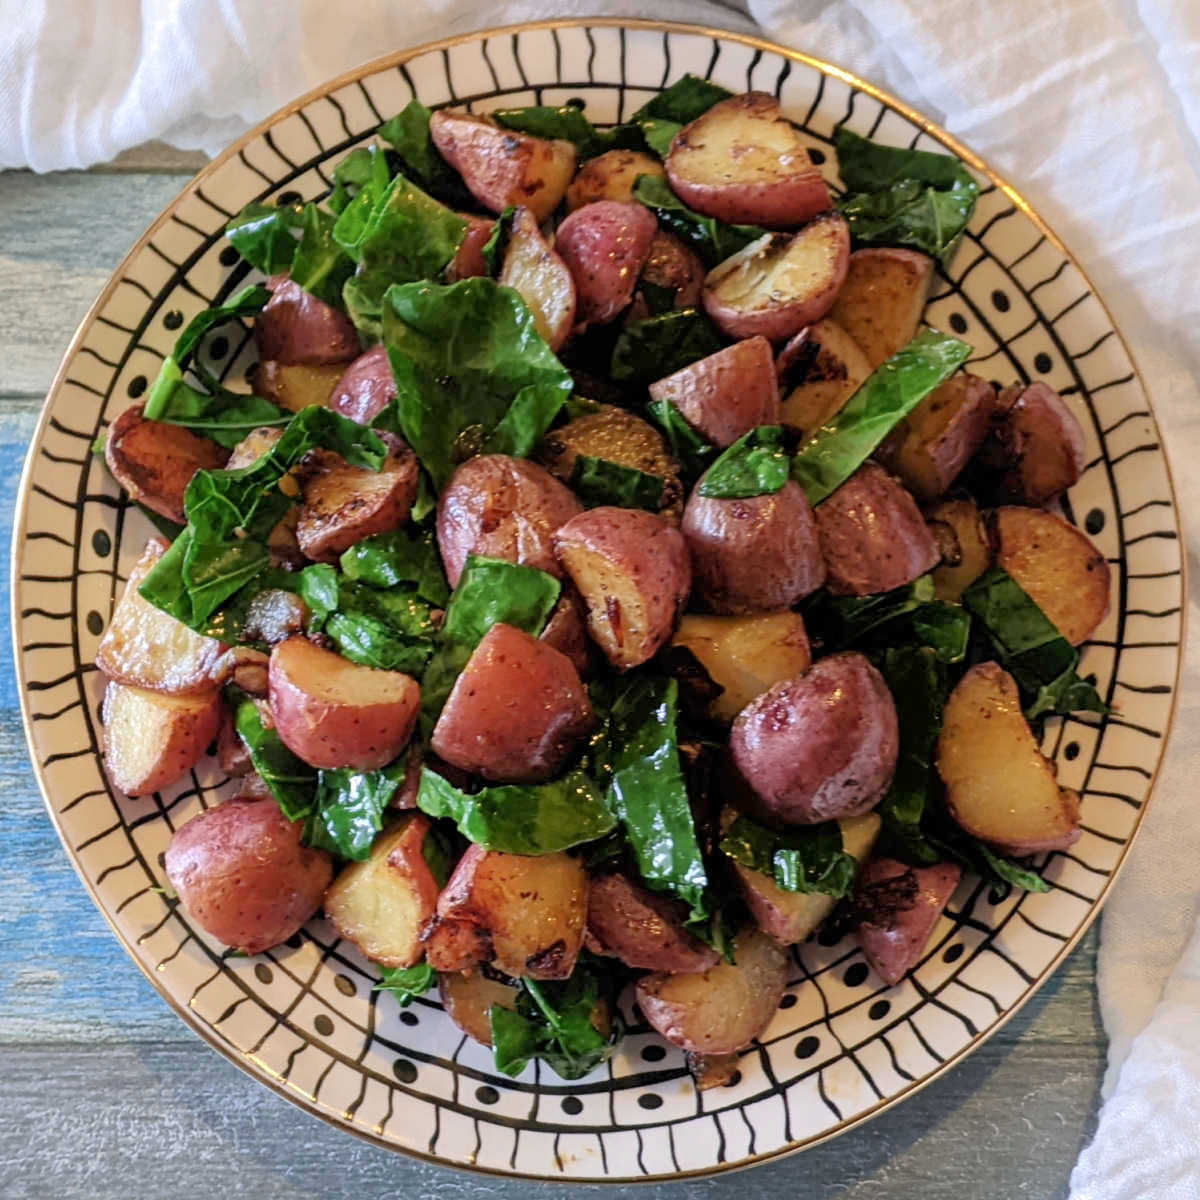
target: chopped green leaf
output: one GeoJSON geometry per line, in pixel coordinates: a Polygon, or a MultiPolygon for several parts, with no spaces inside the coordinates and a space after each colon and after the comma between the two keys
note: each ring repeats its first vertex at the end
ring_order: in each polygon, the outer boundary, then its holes
{"type": "Polygon", "coordinates": [[[610,371],[613,381],[648,385],[724,348],[726,343],[716,328],[702,312],[695,308],[683,308],[629,323],[622,329],[613,348],[610,371]]]}
{"type": "Polygon", "coordinates": [[[307,292],[335,307],[342,307],[342,286],[354,271],[354,264],[334,238],[335,220],[333,215],[309,202],[304,208],[301,229],[301,239],[292,263],[290,274],[291,280],[307,292]]]}
{"type": "Polygon", "coordinates": [[[221,389],[212,394],[202,392],[180,381],[165,396],[157,393],[154,419],[182,426],[199,435],[208,437],[231,450],[255,428],[286,426],[293,414],[258,396],[221,389]]]}
{"type": "Polygon", "coordinates": [[[646,143],[657,156],[663,159],[667,157],[674,138],[683,127],[681,123],[665,119],[655,118],[646,118],[639,123],[643,137],[646,143]]]}
{"type": "Polygon", "coordinates": [[[430,131],[431,110],[414,98],[397,116],[379,126],[378,135],[394,147],[404,172],[432,196],[453,209],[474,208],[475,201],[457,173],[443,159],[433,143],[430,131]]]}
{"type": "Polygon", "coordinates": [[[1013,860],[997,854],[982,842],[976,842],[976,848],[992,875],[1004,883],[1021,889],[1028,892],[1043,893],[1050,891],[1050,886],[1036,871],[1022,866],[1013,860]]]}
{"type": "Polygon", "coordinates": [[[354,861],[366,861],[376,837],[383,828],[383,815],[393,796],[403,784],[407,768],[407,755],[378,771],[362,772],[348,768],[320,770],[318,776],[315,806],[310,816],[305,839],[309,844],[354,861]]]}
{"type": "Polygon", "coordinates": [[[516,208],[510,205],[505,208],[494,221],[491,233],[481,248],[481,253],[486,265],[488,275],[494,278],[500,271],[510,235],[516,208]]]}
{"type": "Polygon", "coordinates": [[[740,815],[730,827],[720,844],[720,849],[735,862],[771,877],[780,888],[789,892],[816,893],[842,898],[852,891],[857,870],[857,860],[844,850],[841,830],[837,821],[830,821],[808,827],[780,832],[769,829],[740,815]]]}
{"type": "Polygon", "coordinates": [[[611,505],[619,507],[642,509],[653,512],[659,510],[666,481],[660,476],[651,474],[606,459],[580,454],[576,458],[568,485],[588,507],[611,505]]]}
{"type": "Polygon", "coordinates": [[[748,432],[722,453],[705,473],[697,488],[701,497],[727,499],[749,498],[779,492],[788,481],[790,466],[790,457],[784,446],[782,426],[761,426],[748,432]]]}
{"type": "Polygon", "coordinates": [[[302,226],[304,206],[299,204],[280,206],[257,203],[250,203],[226,225],[226,237],[245,260],[268,276],[286,273],[290,270],[299,242],[299,232],[302,226]]]}
{"type": "Polygon", "coordinates": [[[679,463],[684,479],[691,480],[702,474],[710,462],[717,454],[717,448],[710,443],[688,423],[671,400],[665,398],[648,404],[647,410],[666,435],[673,455],[679,463]]]}
{"type": "Polygon", "coordinates": [[[729,224],[691,210],[672,192],[665,178],[655,175],[638,176],[633,192],[634,198],[653,211],[665,229],[679,237],[699,254],[707,266],[712,267],[768,232],[756,226],[729,224]]]}
{"type": "Polygon", "coordinates": [[[381,588],[392,588],[411,585],[420,598],[435,606],[444,607],[450,595],[435,537],[432,532],[409,527],[370,537],[357,543],[342,554],[340,564],[346,578],[381,588]]]}
{"type": "Polygon", "coordinates": [[[314,806],[318,772],[300,759],[285,746],[275,730],[264,726],[257,704],[252,699],[244,699],[236,706],[235,727],[248,752],[254,769],[262,779],[287,818],[293,821],[307,817],[314,806]]]}
{"type": "Polygon", "coordinates": [[[672,121],[682,125],[693,121],[720,101],[731,98],[733,93],[709,80],[687,73],[668,87],[657,93],[630,118],[635,124],[654,118],[672,121]]]}
{"type": "Polygon", "coordinates": [[[437,973],[426,961],[404,968],[380,966],[380,980],[371,990],[390,991],[398,1000],[401,1008],[408,1007],[414,999],[425,994],[437,982],[437,973]]]}
{"type": "Polygon", "coordinates": [[[642,134],[636,125],[619,125],[609,129],[597,129],[579,108],[572,105],[557,107],[541,105],[495,111],[490,115],[502,127],[546,139],[559,139],[573,142],[581,159],[588,159],[612,149],[641,149],[643,144],[642,134]]]}

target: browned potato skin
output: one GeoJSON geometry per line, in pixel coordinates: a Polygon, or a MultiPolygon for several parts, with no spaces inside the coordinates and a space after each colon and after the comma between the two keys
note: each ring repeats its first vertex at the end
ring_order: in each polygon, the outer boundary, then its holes
{"type": "Polygon", "coordinates": [[[633,190],[639,175],[664,176],[665,172],[663,165],[656,157],[643,152],[619,149],[606,152],[583,163],[566,192],[566,202],[569,213],[588,204],[603,200],[627,203],[633,199],[633,190]]]}
{"type": "Polygon", "coordinates": [[[490,1008],[494,1005],[509,1009],[514,1007],[517,993],[514,985],[502,983],[477,971],[470,974],[452,973],[440,973],[438,982],[441,1000],[447,1014],[457,1027],[474,1040],[486,1046],[491,1046],[490,1008]]]}
{"type": "Polygon", "coordinates": [[[168,548],[162,538],[152,537],[134,566],[95,655],[95,665],[109,679],[126,685],[174,695],[206,694],[225,680],[229,665],[222,643],[197,634],[141,597],[137,589],[168,548]]]}
{"type": "Polygon", "coordinates": [[[446,281],[451,283],[467,278],[484,276],[490,274],[487,262],[483,254],[483,247],[490,238],[495,226],[494,220],[467,214],[459,214],[467,223],[467,229],[454,258],[446,269],[446,281]]]}
{"type": "Polygon", "coordinates": [[[471,970],[480,963],[490,962],[493,953],[490,933],[470,920],[449,919],[438,916],[426,928],[423,938],[425,946],[426,961],[437,971],[451,973],[471,970]]]}
{"type": "Polygon", "coordinates": [[[756,336],[736,343],[702,359],[650,385],[649,391],[653,400],[670,400],[686,420],[716,446],[725,449],[758,425],[779,423],[779,394],[771,347],[765,338],[756,336]]]}
{"type": "Polygon", "coordinates": [[[587,614],[582,599],[574,587],[565,583],[559,599],[538,639],[567,657],[581,677],[587,677],[593,665],[592,644],[588,638],[586,622],[587,614]]]}
{"type": "Polygon", "coordinates": [[[700,258],[675,236],[660,230],[654,235],[649,253],[643,265],[633,303],[627,315],[627,320],[642,320],[652,315],[640,290],[641,285],[648,284],[671,291],[674,295],[673,309],[693,307],[700,302],[706,271],[700,258]]]}
{"type": "Polygon", "coordinates": [[[262,360],[257,364],[254,374],[254,390],[293,414],[309,407],[327,407],[343,375],[344,362],[317,365],[303,364],[286,364],[271,360],[262,360]]]}
{"type": "Polygon", "coordinates": [[[283,743],[308,764],[321,768],[353,767],[362,770],[376,770],[393,761],[409,742],[420,706],[420,689],[416,681],[401,672],[380,670],[356,664],[301,637],[292,637],[272,649],[269,667],[269,697],[272,720],[283,743]]]}
{"type": "Polygon", "coordinates": [[[682,527],[692,558],[695,587],[707,606],[715,613],[732,614],[785,610],[822,585],[826,572],[813,515],[802,489],[790,479],[778,493],[742,499],[705,498],[697,485],[686,506],[682,527]]]}
{"type": "Polygon", "coordinates": [[[781,404],[780,420],[810,436],[839,412],[873,371],[862,351],[849,335],[829,318],[824,318],[796,335],[781,351],[777,361],[781,389],[787,392],[781,404]],[[799,359],[809,360],[802,379],[793,379],[793,365],[799,359]]]}
{"type": "Polygon", "coordinates": [[[346,315],[307,292],[288,278],[282,276],[271,279],[272,296],[255,322],[254,333],[260,360],[292,365],[320,366],[347,362],[360,354],[361,348],[356,328],[346,315]]]}
{"type": "Polygon", "coordinates": [[[544,139],[503,129],[486,118],[458,111],[439,110],[432,115],[429,126],[432,139],[439,152],[461,175],[465,184],[482,206],[498,214],[510,205],[523,205],[531,209],[538,222],[545,221],[559,204],[575,172],[577,152],[570,142],[544,139]]]}
{"type": "Polygon", "coordinates": [[[933,274],[933,260],[920,252],[893,248],[869,248],[856,251],[850,255],[847,274],[829,315],[861,348],[873,370],[913,339],[919,326],[933,274]]]}
{"type": "Polygon", "coordinates": [[[738,799],[753,817],[773,825],[800,825],[861,815],[871,809],[884,794],[892,778],[898,754],[898,724],[894,701],[880,674],[863,655],[851,652],[832,655],[816,662],[804,675],[774,686],[751,702],[735,719],[729,740],[733,766],[748,787],[738,799]]]}
{"type": "Polygon", "coordinates": [[[653,215],[642,204],[598,201],[575,210],[557,228],[554,247],[568,268],[575,284],[579,320],[583,325],[608,323],[629,306],[642,268],[647,259],[658,227],[653,215]]]}
{"type": "Polygon", "coordinates": [[[416,456],[401,439],[386,434],[389,445],[387,458],[379,471],[351,465],[331,450],[314,450],[306,460],[302,488],[303,503],[295,533],[304,556],[315,562],[334,563],[346,549],[367,537],[395,530],[407,522],[417,493],[420,469],[416,456]]]}
{"type": "Polygon", "coordinates": [[[423,845],[432,825],[422,813],[409,813],[385,830],[374,842],[368,859],[345,866],[324,895],[325,914],[341,935],[354,943],[368,958],[389,967],[409,967],[424,958],[423,931],[434,916],[440,889],[423,855],[423,845]]]}
{"type": "Polygon", "coordinates": [[[995,663],[981,663],[968,670],[949,697],[937,748],[936,767],[946,787],[946,804],[952,816],[966,831],[1006,852],[1018,855],[1070,847],[1080,836],[1080,803],[1077,793],[1056,785],[1054,764],[1043,756],[1022,712],[1019,692],[1012,677],[995,663]]]}
{"type": "Polygon", "coordinates": [[[593,953],[615,957],[629,967],[675,973],[698,973],[715,966],[720,957],[714,949],[701,942],[686,930],[682,921],[687,912],[678,902],[650,892],[623,875],[614,873],[593,877],[589,890],[586,943],[593,953]]]}
{"type": "MultiPolygon", "coordinates": [[[[473,844],[467,849],[438,900],[438,922],[456,922],[483,932],[490,941],[490,960],[498,970],[512,977],[526,976],[536,979],[565,979],[571,974],[583,941],[587,912],[588,877],[580,861],[564,853],[532,857],[489,851],[473,844]]],[[[426,952],[436,969],[444,969],[426,952]]],[[[486,940],[478,939],[477,946],[484,949],[486,940]]]]}
{"type": "Polygon", "coordinates": [[[1110,569],[1107,560],[1083,532],[1056,515],[1043,510],[1023,507],[1001,507],[993,512],[991,522],[997,565],[1005,568],[1072,645],[1080,645],[1088,639],[1107,614],[1110,601],[1110,569]]]}
{"type": "Polygon", "coordinates": [[[716,266],[706,277],[702,296],[703,308],[723,332],[734,339],[760,335],[776,343],[791,338],[803,328],[820,320],[829,312],[845,280],[850,258],[849,229],[840,214],[830,213],[817,218],[794,235],[777,234],[764,236],[716,266]]]}
{"type": "Polygon", "coordinates": [[[559,351],[568,338],[574,325],[576,310],[576,295],[573,277],[562,259],[548,244],[529,209],[521,207],[514,214],[509,241],[497,283],[515,289],[529,309],[538,333],[553,351],[559,351]]]}
{"type": "Polygon", "coordinates": [[[998,408],[1005,414],[995,430],[1001,456],[1009,464],[1002,483],[1008,499],[1031,505],[1045,504],[1078,482],[1087,460],[1083,430],[1059,394],[1041,381],[1026,386],[1014,385],[1003,391],[998,408]]]}
{"type": "Polygon", "coordinates": [[[991,542],[982,517],[975,502],[969,499],[953,499],[940,502],[926,513],[927,522],[935,531],[935,541],[938,526],[952,535],[956,561],[948,562],[943,557],[943,563],[933,570],[932,576],[936,597],[944,602],[958,603],[965,589],[991,566],[992,558],[991,542]]]}
{"type": "Polygon", "coordinates": [[[431,746],[436,754],[450,764],[495,782],[540,782],[555,776],[579,740],[591,732],[596,720],[576,668],[565,655],[514,626],[498,623],[481,640],[455,683],[432,733],[431,746]]]}
{"type": "Polygon", "coordinates": [[[746,1047],[766,1029],[776,1011],[786,986],[787,964],[785,952],[761,931],[747,930],[738,935],[735,945],[736,965],[722,960],[702,974],[670,974],[662,971],[642,977],[636,984],[638,1003],[649,1024],[667,1040],[689,1052],[706,1055],[730,1054],[746,1047]]]}
{"type": "Polygon", "coordinates": [[[561,527],[554,535],[554,548],[562,566],[579,591],[587,607],[589,632],[617,670],[626,670],[649,660],[669,639],[691,589],[691,564],[684,536],[664,520],[648,512],[604,506],[582,513],[561,527]]]}
{"type": "Polygon", "coordinates": [[[784,117],[776,100],[764,92],[750,92],[719,102],[677,134],[666,159],[666,174],[676,195],[695,210],[728,222],[754,224],[772,228],[793,227],[832,207],[829,190],[795,130],[784,117]]]}
{"type": "Polygon", "coordinates": [[[878,858],[868,864],[860,879],[860,889],[900,877],[911,871],[915,877],[918,890],[913,900],[889,917],[886,924],[862,923],[857,930],[857,939],[867,961],[886,984],[894,986],[917,965],[937,921],[958,884],[963,870],[957,864],[945,863],[912,869],[894,859],[878,858]]]}
{"type": "Polygon", "coordinates": [[[868,462],[816,509],[816,520],[822,553],[827,567],[826,587],[836,595],[867,595],[891,590],[913,581],[937,565],[941,558],[932,535],[910,494],[879,465],[868,462]]]}
{"type": "Polygon", "coordinates": [[[328,406],[340,415],[366,426],[395,399],[397,390],[385,347],[381,344],[358,356],[345,370],[332,392],[328,406]]]}
{"type": "Polygon", "coordinates": [[[302,845],[303,821],[288,822],[273,797],[240,796],[198,814],[174,833],[163,860],[167,877],[187,913],[206,933],[228,946],[254,955],[292,937],[316,911],[333,874],[330,854],[302,845]]]}
{"type": "Polygon", "coordinates": [[[562,572],[554,553],[552,538],[556,529],[584,510],[572,492],[545,470],[529,460],[500,455],[485,455],[471,458],[457,468],[438,501],[436,538],[450,587],[456,586],[468,556],[473,553],[534,567],[561,578],[562,572]]]}
{"type": "Polygon", "coordinates": [[[117,789],[129,796],[150,795],[172,784],[198,763],[219,731],[222,708],[218,691],[176,697],[109,681],[105,692],[102,710],[103,732],[103,753],[110,778],[117,789]]]}
{"type": "Polygon", "coordinates": [[[184,504],[186,489],[197,469],[223,469],[230,453],[211,439],[194,434],[181,426],[143,418],[143,406],[138,405],[125,410],[108,429],[105,447],[105,459],[110,472],[131,498],[167,519],[182,524],[186,523],[184,504]]]}

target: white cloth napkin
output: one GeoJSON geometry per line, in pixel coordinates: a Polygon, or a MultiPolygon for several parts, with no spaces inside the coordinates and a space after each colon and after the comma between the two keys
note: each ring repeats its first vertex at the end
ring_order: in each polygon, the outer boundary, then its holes
{"type": "MultiPolygon", "coordinates": [[[[1080,258],[1109,304],[1141,365],[1163,427],[1185,516],[1200,510],[1200,417],[1193,380],[1200,373],[1200,7],[1196,0],[1020,0],[964,5],[958,0],[747,0],[751,13],[769,37],[819,55],[878,82],[947,127],[1020,186],[1080,258]]],[[[486,7],[475,0],[359,0],[349,21],[344,6],[314,0],[0,0],[0,164],[41,170],[88,165],[152,137],[214,153],[245,128],[311,86],[383,51],[486,25],[573,14],[648,15],[636,0],[516,0],[486,7]]],[[[1171,753],[1141,836],[1103,917],[1099,978],[1101,1010],[1112,1044],[1099,1131],[1072,1176],[1074,1200],[1200,1198],[1200,937],[1189,943],[1200,906],[1200,821],[1193,815],[1190,783],[1200,775],[1200,657],[1189,653],[1171,753]]],[[[699,0],[658,0],[652,15],[748,29],[738,12],[699,0]]]]}

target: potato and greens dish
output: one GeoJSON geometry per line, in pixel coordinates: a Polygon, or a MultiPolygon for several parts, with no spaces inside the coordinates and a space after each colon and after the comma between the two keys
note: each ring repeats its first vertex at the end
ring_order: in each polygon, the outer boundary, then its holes
{"type": "Polygon", "coordinates": [[[855,934],[872,968],[890,985],[913,968],[965,869],[1001,888],[1045,889],[1028,856],[1069,846],[1079,835],[1079,802],[1038,748],[1048,715],[1105,708],[1077,656],[1109,605],[1107,560],[1050,506],[1083,470],[1083,433],[1061,398],[1041,381],[1001,387],[963,371],[971,346],[921,324],[928,288],[971,217],[977,184],[954,158],[876,145],[843,129],[816,155],[771,98],[684,77],[617,128],[597,128],[577,106],[470,113],[411,105],[340,162],[321,203],[251,204],[226,230],[241,258],[226,303],[191,320],[143,402],[111,423],[103,447],[112,474],[162,531],[142,551],[100,644],[106,765],[115,788],[136,797],[171,785],[213,747],[237,792],[177,830],[164,859],[168,879],[191,920],[227,947],[253,955],[286,940],[319,911],[374,964],[402,1005],[437,986],[448,1015],[513,1075],[538,1058],[570,1080],[602,1064],[622,1036],[620,993],[629,986],[648,1024],[687,1053],[701,1087],[721,1082],[776,1012],[787,982],[787,951],[821,926],[855,934]],[[204,344],[252,324],[258,355],[249,392],[227,388],[204,344]],[[835,152],[842,191],[817,168],[835,152]]]}

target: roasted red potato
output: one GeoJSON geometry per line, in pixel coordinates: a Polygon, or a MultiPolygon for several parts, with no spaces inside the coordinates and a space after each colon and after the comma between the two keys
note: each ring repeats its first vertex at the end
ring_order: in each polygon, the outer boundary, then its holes
{"type": "Polygon", "coordinates": [[[700,941],[685,928],[686,906],[667,897],[654,894],[622,874],[612,873],[594,877],[589,888],[586,944],[593,953],[614,957],[629,967],[675,973],[695,973],[705,971],[716,965],[720,957],[714,949],[700,941]]]}
{"type": "Polygon", "coordinates": [[[346,363],[360,354],[361,348],[356,328],[345,314],[314,296],[286,277],[275,277],[270,282],[273,295],[255,321],[254,334],[261,361],[292,365],[320,366],[346,363]]]}
{"type": "Polygon", "coordinates": [[[893,859],[880,858],[870,862],[859,877],[858,903],[869,913],[872,907],[883,910],[877,919],[864,921],[857,929],[858,942],[869,964],[887,985],[895,985],[917,965],[939,918],[960,880],[962,872],[958,864],[944,863],[913,869],[893,859]],[[909,875],[917,890],[904,900],[897,894],[909,875]]]}
{"type": "Polygon", "coordinates": [[[648,257],[658,225],[652,213],[641,204],[610,201],[597,201],[574,210],[556,230],[555,248],[573,276],[578,304],[578,318],[582,324],[603,324],[612,320],[629,305],[641,270],[648,257]]]}
{"type": "Polygon", "coordinates": [[[687,546],[680,532],[658,516],[644,511],[600,506],[571,519],[554,534],[555,551],[563,568],[576,586],[587,607],[589,631],[614,666],[624,671],[649,660],[668,640],[691,589],[691,566],[687,546]]]}
{"type": "Polygon", "coordinates": [[[943,500],[925,514],[942,556],[942,563],[934,569],[932,577],[937,598],[945,602],[958,603],[965,589],[988,569],[992,562],[992,549],[986,526],[975,502],[969,499],[943,500]]]}
{"type": "Polygon", "coordinates": [[[349,864],[337,876],[324,896],[324,912],[341,936],[353,942],[370,959],[389,967],[409,967],[424,958],[423,931],[435,913],[440,888],[423,855],[423,844],[432,826],[422,813],[412,813],[404,816],[377,837],[366,860],[349,864]]]}
{"type": "MultiPolygon", "coordinates": [[[[310,615],[308,607],[302,599],[294,593],[280,589],[266,589],[255,596],[247,607],[243,627],[243,637],[246,641],[263,643],[273,646],[292,637],[303,634],[310,615]]],[[[256,689],[245,689],[257,693],[256,689]]]]}
{"type": "Polygon", "coordinates": [[[235,446],[226,464],[226,469],[231,470],[243,469],[254,464],[265,454],[273,449],[283,435],[282,427],[265,426],[254,429],[235,446]]]}
{"type": "Polygon", "coordinates": [[[770,344],[762,337],[755,336],[726,347],[650,385],[650,395],[655,401],[670,400],[686,420],[715,445],[725,449],[756,426],[778,423],[780,410],[778,386],[770,344]]]}
{"type": "Polygon", "coordinates": [[[822,658],[800,677],[775,685],[751,702],[734,721],[729,748],[736,772],[748,786],[739,799],[756,818],[773,825],[800,825],[861,815],[876,805],[890,784],[898,755],[898,723],[894,701],[881,675],[863,654],[848,652],[822,658]]]}
{"type": "Polygon", "coordinates": [[[138,590],[142,582],[166,551],[168,543],[155,536],[149,540],[132,570],[106,631],[96,649],[95,665],[108,679],[131,686],[174,695],[207,694],[224,681],[230,666],[221,643],[195,633],[171,616],[142,598],[138,590]]]}
{"type": "Polygon", "coordinates": [[[286,364],[271,360],[262,360],[257,365],[254,375],[254,387],[256,392],[290,412],[295,413],[309,407],[330,407],[332,397],[342,378],[346,364],[342,362],[324,365],[286,364]]]}
{"type": "Polygon", "coordinates": [[[761,237],[718,265],[706,277],[702,297],[704,309],[721,330],[734,339],[760,335],[775,342],[784,341],[828,314],[846,277],[850,254],[849,228],[839,214],[830,213],[811,222],[794,235],[774,234],[761,237]]]}
{"type": "Polygon", "coordinates": [[[251,773],[252,765],[246,745],[237,733],[232,709],[224,707],[221,714],[216,744],[216,757],[221,770],[231,777],[243,776],[251,773]]]}
{"type": "Polygon", "coordinates": [[[825,567],[813,514],[801,488],[790,479],[779,492],[745,499],[704,498],[698,485],[686,505],[682,527],[692,557],[694,584],[701,598],[713,612],[730,614],[785,610],[822,585],[825,579],[825,567]]]}
{"type": "Polygon", "coordinates": [[[1106,615],[1110,604],[1110,570],[1106,559],[1083,532],[1056,515],[1043,510],[1023,507],[1001,507],[991,515],[996,564],[1006,569],[1071,644],[1080,645],[1089,638],[1106,615]]]}
{"type": "Polygon", "coordinates": [[[665,163],[668,180],[680,199],[695,210],[728,222],[760,225],[771,228],[793,227],[832,207],[829,190],[793,125],[784,116],[776,99],[764,92],[749,92],[719,102],[676,134],[665,163]]]}
{"type": "Polygon", "coordinates": [[[498,282],[517,291],[529,309],[538,333],[553,351],[558,351],[567,340],[575,323],[576,291],[571,271],[542,235],[537,222],[528,208],[520,207],[514,214],[510,236],[498,282]]]}
{"type": "MultiPolygon", "coordinates": [[[[476,961],[490,961],[499,971],[514,978],[524,976],[536,979],[566,979],[573,970],[583,939],[587,916],[588,877],[580,861],[564,853],[532,857],[489,851],[472,844],[460,860],[437,905],[438,927],[447,922],[477,933],[476,947],[488,956],[476,961]]],[[[431,935],[426,956],[435,969],[461,969],[469,964],[448,968],[435,961],[435,942],[431,935]]]]}
{"type": "Polygon", "coordinates": [[[515,983],[504,983],[476,971],[470,974],[444,973],[439,975],[439,992],[445,1012],[460,1030],[476,1041],[486,1046],[492,1046],[490,1011],[494,1004],[511,1010],[515,1005],[517,994],[515,983]]]}
{"type": "Polygon", "coordinates": [[[351,767],[366,771],[379,769],[397,757],[411,737],[420,705],[420,689],[416,681],[403,673],[358,665],[299,636],[278,644],[271,652],[269,670],[269,697],[272,720],[283,743],[308,764],[321,768],[351,767]]]}
{"type": "Polygon", "coordinates": [[[937,565],[941,558],[932,535],[910,494],[879,465],[868,462],[815,510],[821,550],[827,567],[826,587],[836,595],[866,595],[892,590],[916,579],[937,565]]]}
{"type": "Polygon", "coordinates": [[[575,173],[577,157],[574,145],[564,140],[548,140],[502,128],[487,118],[459,111],[439,110],[432,114],[429,132],[438,151],[461,175],[465,184],[482,206],[498,214],[511,205],[523,205],[530,209],[539,223],[546,220],[558,205],[575,173]]]}
{"type": "Polygon", "coordinates": [[[456,586],[469,554],[501,559],[534,567],[560,578],[562,573],[555,556],[552,539],[556,529],[584,510],[572,492],[542,467],[527,460],[501,455],[484,455],[469,459],[455,471],[439,500],[437,516],[437,541],[450,587],[456,586]]]}
{"type": "Polygon", "coordinates": [[[642,175],[663,176],[665,172],[662,163],[655,157],[644,152],[628,150],[611,150],[584,162],[566,192],[566,202],[569,213],[597,201],[631,202],[637,178],[642,175]]]}
{"type": "Polygon", "coordinates": [[[141,405],[128,408],[108,428],[105,446],[105,461],[114,478],[131,498],[169,520],[182,524],[187,522],[184,505],[186,489],[196,471],[224,468],[230,453],[211,439],[197,435],[179,425],[144,418],[141,405]]]}
{"type": "Polygon", "coordinates": [[[445,272],[446,280],[451,283],[468,278],[485,276],[490,274],[483,250],[494,230],[495,224],[493,220],[468,214],[459,214],[467,223],[467,229],[455,255],[445,272]]]}
{"type": "Polygon", "coordinates": [[[367,425],[395,399],[397,390],[385,347],[381,343],[357,357],[344,371],[330,395],[328,406],[336,412],[362,425],[367,425]]]}
{"type": "Polygon", "coordinates": [[[581,597],[571,584],[565,584],[540,636],[540,640],[567,657],[581,677],[586,676],[593,665],[592,645],[588,637],[586,622],[587,613],[581,597]]]}
{"type": "Polygon", "coordinates": [[[801,331],[782,350],[777,361],[781,389],[785,394],[781,407],[780,420],[810,436],[838,413],[872,373],[872,367],[858,345],[839,325],[827,318],[801,331]]]}
{"type": "Polygon", "coordinates": [[[997,406],[1004,415],[997,425],[994,438],[1006,468],[1002,485],[1008,498],[1020,503],[1032,505],[1045,504],[1075,484],[1082,474],[1086,460],[1084,435],[1079,423],[1057,392],[1041,381],[1025,386],[1018,384],[1005,389],[997,406]]]}
{"type": "Polygon", "coordinates": [[[731,1053],[745,1048],[763,1032],[775,1014],[786,987],[787,967],[786,953],[766,935],[756,930],[745,930],[737,936],[734,953],[735,963],[722,960],[701,974],[654,973],[637,980],[637,1002],[650,1025],[667,1040],[694,1054],[714,1055],[731,1053]]]}
{"type": "Polygon", "coordinates": [[[420,469],[416,456],[401,439],[388,435],[389,452],[380,471],[354,466],[333,451],[315,450],[306,458],[301,488],[303,501],[295,533],[304,556],[315,562],[336,562],[343,552],[366,537],[395,530],[407,522],[417,493],[420,469]]]}
{"type": "Polygon", "coordinates": [[[914,339],[920,324],[933,274],[934,260],[919,252],[894,248],[867,248],[851,253],[846,276],[829,315],[860,346],[873,370],[914,339]]]}
{"type": "Polygon", "coordinates": [[[627,319],[640,320],[650,316],[651,312],[643,293],[645,285],[672,293],[672,309],[695,307],[700,301],[706,271],[700,258],[675,236],[660,230],[652,240],[649,253],[642,268],[633,303],[627,319]]]}
{"type": "Polygon", "coordinates": [[[1075,792],[1057,786],[1054,764],[1043,756],[1023,714],[1018,688],[1010,675],[994,662],[973,666],[956,686],[947,703],[937,749],[937,769],[946,787],[946,804],[952,816],[967,832],[1005,851],[1018,855],[1069,847],[1080,837],[1080,798],[1075,792]]]}
{"type": "Polygon", "coordinates": [[[590,733],[596,723],[586,691],[571,660],[550,645],[513,626],[501,623],[493,625],[474,650],[454,685],[434,729],[431,744],[435,753],[447,763],[492,781],[514,783],[544,781],[556,775],[580,739],[590,733]]]}
{"type": "Polygon", "coordinates": [[[329,853],[302,845],[303,821],[289,822],[271,796],[240,796],[198,814],[174,833],[163,860],[167,877],[187,913],[206,932],[225,945],[254,955],[289,939],[318,909],[333,872],[329,853]]]}

